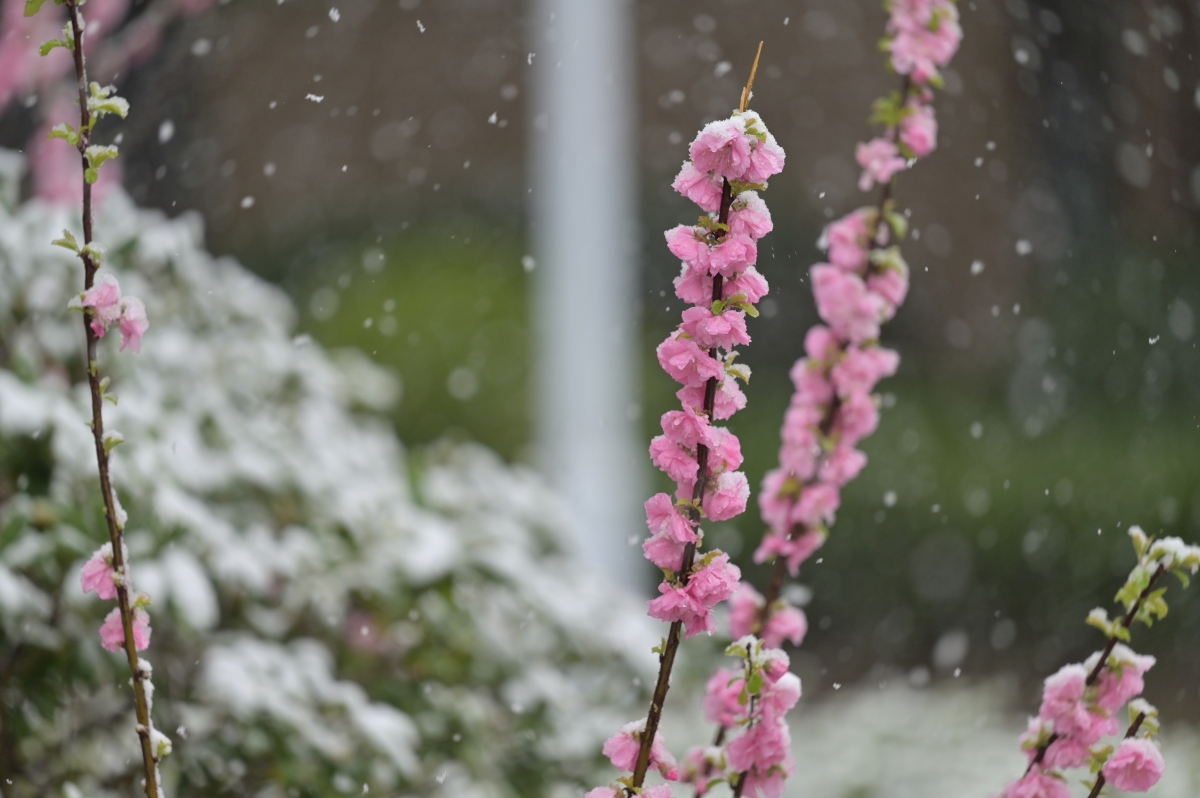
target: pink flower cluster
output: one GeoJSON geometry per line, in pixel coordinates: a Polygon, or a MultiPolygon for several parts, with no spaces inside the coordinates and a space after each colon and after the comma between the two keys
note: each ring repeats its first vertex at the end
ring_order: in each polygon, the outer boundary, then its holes
{"type": "Polygon", "coordinates": [[[789,672],[789,659],[783,651],[751,635],[746,635],[726,651],[744,659],[740,673],[720,668],[709,680],[703,705],[707,719],[729,730],[742,729],[723,747],[695,748],[688,752],[683,779],[694,785],[699,795],[704,793],[714,772],[724,774],[734,786],[741,780],[742,796],[777,798],[782,794],[785,781],[795,769],[790,753],[790,735],[785,715],[800,700],[801,684],[798,677],[789,672]]]}
{"type": "MultiPolygon", "coordinates": [[[[128,575],[115,570],[112,543],[106,543],[96,551],[81,569],[80,581],[84,593],[95,591],[100,599],[109,600],[117,598],[119,585],[128,588],[128,575]]],[[[105,649],[115,652],[124,649],[125,637],[120,608],[114,608],[106,617],[100,629],[101,642],[105,649]]],[[[139,595],[134,601],[133,637],[136,649],[140,651],[148,648],[151,632],[149,616],[142,605],[149,602],[139,595]]],[[[128,553],[124,551],[124,562],[128,563],[128,553]]]]}
{"type": "MultiPolygon", "coordinates": [[[[888,246],[889,235],[903,236],[906,223],[893,209],[886,190],[878,206],[861,208],[828,225],[819,242],[829,261],[813,266],[810,273],[818,313],[824,323],[813,327],[804,338],[805,356],[796,363],[790,374],[795,390],[782,425],[779,467],[766,474],[758,501],[768,531],[754,555],[755,563],[773,561],[796,577],[801,564],[822,547],[840,504],[840,490],[866,466],[867,456],[855,447],[877,427],[879,416],[873,390],[879,381],[896,373],[899,354],[878,344],[882,324],[892,318],[908,294],[909,272],[897,246],[888,246]]],[[[867,191],[877,183],[888,187],[896,174],[936,149],[937,127],[930,86],[938,82],[936,68],[947,64],[962,38],[952,0],[891,0],[888,47],[897,71],[907,76],[903,90],[876,103],[876,112],[887,128],[883,136],[858,145],[857,160],[864,170],[859,187],[867,191]]],[[[749,730],[722,749],[716,746],[690,753],[685,763],[684,775],[703,794],[714,771],[733,784],[743,782],[743,794],[778,796],[791,769],[786,758],[744,758],[733,754],[749,730]]],[[[773,652],[786,641],[799,646],[808,628],[804,613],[777,596],[766,598],[744,585],[732,600],[731,625],[734,638],[746,636],[773,652]]],[[[730,701],[730,696],[743,697],[729,673],[720,671],[710,682],[705,706],[711,719],[728,731],[740,725],[752,730],[765,725],[752,716],[756,706],[730,701]]],[[[783,730],[754,734],[787,735],[781,712],[776,719],[783,730]]]]}
{"type": "MultiPolygon", "coordinates": [[[[661,420],[662,433],[649,446],[652,462],[677,484],[674,496],[661,492],[644,503],[650,534],[643,545],[646,558],[665,572],[658,596],[649,603],[649,616],[682,626],[687,636],[715,630],[711,610],[737,590],[741,573],[725,553],[715,550],[697,557],[700,517],[719,522],[744,513],[751,489],[740,467],[743,460],[738,437],[714,422],[727,419],[747,404],[736,379],[748,380],[749,368],[735,363],[737,347],[750,344],[746,318],[768,291],[767,282],[755,268],[758,241],[772,230],[771,215],[757,191],[784,166],[784,152],[754,111],[740,111],[705,126],[690,145],[689,156],[673,184],[676,191],[694,201],[705,213],[696,225],[680,225],[665,233],[668,249],[683,262],[680,276],[674,281],[677,296],[688,305],[676,330],[656,349],[660,366],[682,387],[676,392],[682,408],[665,413],[661,420]]],[[[677,769],[655,728],[647,732],[645,720],[627,726],[605,744],[604,753],[621,770],[634,770],[646,733],[652,733],[650,761],[668,781],[677,779],[677,769]]],[[[606,786],[588,793],[589,798],[606,798],[624,791],[606,786]]],[[[641,795],[670,796],[669,786],[645,789],[641,795]]]]}
{"type": "Polygon", "coordinates": [[[781,430],[780,466],[766,475],[758,505],[770,529],[754,555],[757,563],[783,557],[791,574],[822,545],[840,503],[840,489],[865,467],[867,456],[854,447],[875,430],[879,415],[872,391],[878,381],[895,373],[899,362],[898,354],[877,344],[881,322],[892,316],[907,290],[907,269],[895,250],[884,267],[871,265],[869,251],[874,239],[875,210],[861,208],[829,226],[822,238],[832,263],[815,265],[811,271],[818,310],[827,325],[814,326],[805,337],[806,357],[797,362],[790,373],[795,390],[781,430]]]}
{"type": "Polygon", "coordinates": [[[939,68],[947,65],[957,50],[962,38],[958,10],[954,0],[890,0],[890,14],[884,46],[891,55],[891,65],[898,74],[909,76],[913,83],[940,85],[939,68]]]}
{"type": "MultiPolygon", "coordinates": [[[[1067,665],[1045,680],[1042,703],[1037,717],[1031,719],[1021,742],[1031,764],[1024,775],[1005,789],[1004,798],[1069,798],[1070,791],[1062,771],[1088,765],[1104,753],[1096,747],[1102,738],[1119,734],[1121,729],[1115,715],[1124,705],[1140,695],[1144,687],[1144,674],[1155,662],[1154,657],[1138,655],[1122,644],[1115,644],[1095,680],[1088,680],[1102,654],[1098,651],[1084,663],[1067,665]]],[[[1105,763],[1101,770],[1107,781],[1123,791],[1145,791],[1156,783],[1163,773],[1163,758],[1153,743],[1143,738],[1129,737],[1105,763]]],[[[1154,709],[1144,702],[1137,702],[1152,713],[1154,709]]]]}
{"type": "Polygon", "coordinates": [[[141,340],[149,325],[144,305],[140,299],[130,296],[122,296],[121,288],[115,276],[105,272],[80,298],[79,305],[89,313],[92,332],[101,339],[114,323],[118,325],[122,338],[121,352],[128,348],[136,353],[140,351],[141,340]]]}
{"type": "Polygon", "coordinates": [[[1163,589],[1152,590],[1155,581],[1168,572],[1177,574],[1186,587],[1189,574],[1200,572],[1200,546],[1190,546],[1174,536],[1155,541],[1135,525],[1127,529],[1139,559],[1116,598],[1125,608],[1123,619],[1110,620],[1104,608],[1093,609],[1086,622],[1102,631],[1109,640],[1105,648],[1080,664],[1067,665],[1045,680],[1042,703],[1037,718],[1032,718],[1021,742],[1030,760],[1024,776],[1008,785],[999,798],[1071,798],[1063,771],[1087,765],[1098,776],[1092,792],[1097,793],[1108,783],[1123,791],[1146,792],[1160,780],[1166,764],[1152,737],[1159,731],[1158,710],[1139,697],[1144,688],[1144,675],[1155,663],[1155,657],[1139,655],[1118,640],[1130,640],[1130,625],[1137,620],[1148,625],[1168,614],[1163,589]],[[1099,745],[1102,738],[1120,733],[1116,713],[1127,704],[1133,722],[1116,748],[1099,745]]]}

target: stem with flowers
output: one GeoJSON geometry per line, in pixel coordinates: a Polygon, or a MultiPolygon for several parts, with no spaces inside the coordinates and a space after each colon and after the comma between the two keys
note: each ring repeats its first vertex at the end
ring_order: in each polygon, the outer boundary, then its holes
{"type": "Polygon", "coordinates": [[[654,767],[669,781],[678,777],[675,763],[658,728],[676,656],[683,638],[715,630],[711,609],[733,593],[741,574],[726,554],[716,549],[703,552],[702,518],[720,522],[744,513],[749,492],[737,436],[712,422],[729,418],[747,402],[736,381],[749,379],[751,369],[736,362],[736,347],[750,344],[745,316],[757,316],[755,306],[768,291],[767,282],[755,268],[758,241],[773,229],[770,214],[758,192],[766,189],[766,180],[783,169],[784,153],[757,114],[748,108],[758,56],[734,115],[705,125],[690,146],[688,158],[672,186],[704,211],[696,225],[680,225],[665,233],[669,250],[684,263],[675,284],[677,297],[689,304],[678,328],[657,349],[659,363],[682,387],[676,394],[683,408],[662,415],[663,434],[650,443],[651,460],[677,484],[675,495],[659,493],[645,503],[650,536],[643,545],[646,557],[664,572],[659,597],[649,603],[650,616],[671,623],[667,635],[655,650],[659,657],[659,672],[646,718],[628,724],[605,743],[603,750],[617,768],[629,772],[612,785],[591,790],[588,798],[617,798],[638,794],[653,798],[670,796],[669,784],[644,787],[647,773],[654,767]]]}
{"type": "Polygon", "coordinates": [[[1185,586],[1200,567],[1200,546],[1190,546],[1173,537],[1155,540],[1134,525],[1128,532],[1139,560],[1115,598],[1126,609],[1122,618],[1110,620],[1104,608],[1092,609],[1086,622],[1106,634],[1106,646],[1081,663],[1067,665],[1045,680],[1042,702],[1037,717],[1032,718],[1020,741],[1030,760],[1024,775],[1006,787],[1001,798],[1069,798],[1070,790],[1063,771],[1088,765],[1095,776],[1089,798],[1096,798],[1107,782],[1124,791],[1143,792],[1157,784],[1166,764],[1153,738],[1158,732],[1158,710],[1140,697],[1144,687],[1144,675],[1155,663],[1155,657],[1137,654],[1125,644],[1131,642],[1131,625],[1136,621],[1149,625],[1168,614],[1164,588],[1154,586],[1165,573],[1175,574],[1185,586]],[[1126,703],[1132,722],[1118,745],[1101,745],[1102,738],[1120,733],[1116,715],[1126,703]]]}
{"type": "MultiPolygon", "coordinates": [[[[144,768],[144,788],[147,798],[162,796],[157,762],[171,750],[171,741],[154,728],[151,718],[153,688],[150,663],[137,654],[148,646],[151,632],[146,608],[150,598],[132,591],[127,552],[123,537],[126,518],[111,481],[110,451],[124,440],[118,431],[104,431],[103,401],[116,402],[116,397],[108,392],[109,378],[101,378],[98,365],[98,343],[112,325],[117,325],[123,337],[122,348],[137,352],[148,324],[143,303],[134,296],[122,296],[117,278],[109,273],[98,275],[105,249],[93,237],[93,186],[104,163],[118,155],[116,146],[92,144],[96,121],[108,115],[127,116],[128,103],[111,88],[88,82],[84,52],[85,26],[81,9],[84,0],[55,0],[67,8],[67,21],[62,38],[45,42],[39,50],[43,56],[60,47],[71,51],[76,74],[80,117],[78,129],[65,122],[54,127],[49,136],[63,139],[77,150],[81,158],[82,182],[82,244],[67,230],[53,243],[74,252],[84,265],[84,290],[68,306],[82,312],[86,345],[86,368],[92,408],[92,429],[109,542],[103,545],[82,568],[81,585],[85,592],[95,591],[101,599],[116,599],[117,607],[107,616],[100,629],[101,643],[108,651],[125,651],[133,688],[136,722],[144,768]]],[[[25,16],[35,15],[45,0],[26,0],[25,16]]]]}
{"type": "Polygon", "coordinates": [[[908,293],[908,268],[897,245],[888,246],[889,237],[904,238],[907,218],[896,211],[892,195],[893,177],[936,149],[937,125],[932,105],[934,88],[942,85],[938,69],[947,66],[962,39],[954,0],[893,0],[885,4],[890,14],[883,46],[890,55],[890,67],[903,78],[900,89],[874,103],[872,122],[884,125],[884,134],[857,147],[856,158],[864,170],[858,186],[864,191],[881,185],[879,201],[828,225],[819,243],[830,260],[810,269],[818,312],[825,324],[812,327],[805,338],[806,355],[790,372],[796,389],[783,423],[779,467],[766,475],[759,499],[761,513],[770,528],[754,556],[756,563],[775,562],[765,596],[743,584],[732,598],[730,655],[742,660],[741,668],[718,670],[708,682],[704,712],[719,727],[713,745],[689,751],[683,776],[702,795],[718,782],[727,782],[735,795],[778,796],[793,768],[785,713],[799,698],[800,686],[780,677],[787,672],[787,656],[780,648],[785,640],[799,646],[808,629],[806,616],[781,596],[787,574],[797,577],[800,565],[825,542],[839,505],[841,488],[861,471],[868,458],[854,447],[878,425],[878,401],[871,391],[879,380],[895,373],[900,356],[878,344],[881,324],[892,318],[908,293]],[[750,678],[753,652],[766,648],[784,667],[760,671],[764,678],[750,678]]]}

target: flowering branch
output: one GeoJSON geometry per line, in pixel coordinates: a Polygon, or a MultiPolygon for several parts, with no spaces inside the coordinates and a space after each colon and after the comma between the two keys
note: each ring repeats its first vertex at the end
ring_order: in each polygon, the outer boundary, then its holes
{"type": "MultiPolygon", "coordinates": [[[[758,502],[770,530],[754,556],[756,562],[776,561],[765,596],[744,584],[732,600],[731,635],[777,650],[786,639],[798,646],[808,630],[805,614],[780,597],[787,573],[796,576],[800,565],[824,543],[840,502],[840,489],[865,467],[867,456],[853,447],[873,432],[878,422],[878,402],[871,392],[877,381],[896,372],[899,355],[878,345],[881,323],[893,317],[908,290],[908,269],[897,246],[887,247],[890,234],[902,239],[908,230],[906,218],[895,211],[892,197],[893,177],[936,148],[937,125],[932,106],[932,87],[941,85],[938,70],[949,62],[962,39],[954,0],[892,0],[884,49],[891,53],[890,66],[904,78],[900,90],[875,102],[871,121],[884,125],[885,134],[857,147],[856,158],[864,170],[858,185],[864,192],[880,184],[879,203],[853,212],[828,226],[818,245],[827,250],[830,263],[813,266],[811,273],[818,312],[827,326],[814,326],[804,340],[807,356],[796,363],[791,374],[796,390],[784,420],[779,467],[766,475],[758,502]]],[[[713,746],[690,751],[684,777],[702,796],[716,781],[727,781],[738,798],[743,794],[778,796],[792,770],[789,733],[783,713],[763,715],[748,684],[750,699],[729,704],[729,673],[722,668],[709,680],[705,712],[719,727],[713,746]],[[729,733],[740,728],[742,732],[726,745],[729,733]]]]}
{"type": "MultiPolygon", "coordinates": [[[[68,305],[83,312],[86,347],[86,367],[92,407],[92,429],[109,540],[83,567],[80,584],[86,592],[95,590],[101,599],[116,598],[118,607],[107,616],[100,630],[103,647],[113,651],[124,648],[134,690],[135,712],[145,774],[144,787],[147,798],[158,798],[161,794],[158,761],[171,750],[170,740],[153,728],[150,716],[153,690],[150,661],[139,659],[138,651],[147,648],[150,636],[147,596],[132,592],[123,533],[126,516],[114,492],[110,471],[110,451],[124,439],[117,431],[104,432],[103,400],[117,401],[107,390],[110,380],[99,377],[97,345],[110,326],[117,323],[123,337],[122,350],[129,348],[137,352],[148,324],[143,303],[135,297],[122,297],[117,279],[109,273],[97,278],[104,250],[93,238],[93,187],[103,163],[117,156],[117,147],[91,144],[96,121],[109,114],[126,117],[129,103],[114,94],[114,89],[88,82],[84,54],[85,27],[80,8],[82,0],[61,0],[69,12],[63,39],[48,40],[40,49],[42,56],[61,46],[72,53],[76,73],[80,119],[78,130],[66,123],[55,126],[50,137],[64,139],[79,152],[83,174],[82,195],[82,246],[68,230],[53,243],[77,253],[84,267],[84,291],[68,305]]],[[[26,17],[36,13],[45,0],[26,0],[26,17]]]]}
{"type": "Polygon", "coordinates": [[[1153,540],[1135,525],[1128,530],[1139,560],[1115,598],[1125,606],[1124,618],[1111,621],[1103,608],[1092,609],[1086,623],[1103,631],[1108,639],[1105,648],[1083,663],[1067,665],[1045,680],[1042,705],[1020,741],[1031,760],[1023,776],[1006,787],[1002,798],[1069,798],[1071,792],[1061,771],[1087,765],[1098,775],[1090,796],[1095,798],[1107,782],[1125,791],[1145,791],[1159,781],[1165,765],[1162,755],[1151,739],[1158,731],[1157,709],[1138,697],[1144,688],[1144,675],[1155,663],[1155,657],[1138,655],[1124,644],[1131,641],[1130,627],[1135,620],[1149,625],[1167,615],[1166,588],[1154,588],[1155,582],[1166,572],[1174,573],[1186,587],[1189,573],[1200,571],[1200,547],[1185,545],[1178,537],[1153,540]],[[1097,745],[1102,738],[1120,731],[1114,715],[1127,701],[1133,722],[1118,747],[1097,745]]]}
{"type": "Polygon", "coordinates": [[[715,631],[711,609],[734,593],[741,571],[719,549],[702,553],[701,518],[720,522],[743,513],[749,496],[749,483],[739,468],[743,460],[737,436],[712,422],[726,419],[745,406],[746,398],[735,381],[748,381],[751,369],[736,362],[736,346],[750,344],[745,316],[758,316],[755,305],[768,291],[767,283],[754,267],[758,241],[773,229],[770,215],[758,192],[766,188],[766,179],[782,171],[785,155],[756,112],[748,111],[758,55],[734,115],[705,125],[689,148],[689,156],[672,186],[706,211],[694,226],[680,225],[665,233],[668,247],[684,264],[675,284],[677,296],[689,305],[678,328],[656,350],[661,367],[683,387],[676,394],[683,408],[662,415],[663,434],[650,442],[650,458],[678,485],[674,497],[661,492],[645,503],[650,536],[643,545],[646,557],[664,571],[658,597],[649,603],[650,616],[671,623],[668,633],[656,650],[661,665],[646,718],[628,724],[606,742],[603,751],[618,768],[631,772],[612,785],[591,791],[588,798],[619,798],[623,794],[663,798],[670,795],[669,784],[644,788],[647,772],[656,767],[668,781],[677,779],[676,764],[658,730],[676,656],[683,637],[715,631]]]}

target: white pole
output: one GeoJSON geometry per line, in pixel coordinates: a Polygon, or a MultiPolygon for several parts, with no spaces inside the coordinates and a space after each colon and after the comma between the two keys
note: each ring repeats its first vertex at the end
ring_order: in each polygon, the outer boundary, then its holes
{"type": "Polygon", "coordinates": [[[643,573],[640,548],[629,544],[631,536],[641,540],[646,532],[641,507],[646,452],[636,444],[640,331],[637,308],[636,148],[633,129],[635,110],[632,6],[628,0],[533,0],[534,88],[530,120],[533,174],[532,213],[536,266],[537,433],[542,466],[571,509],[581,562],[596,571],[632,586],[643,573]]]}

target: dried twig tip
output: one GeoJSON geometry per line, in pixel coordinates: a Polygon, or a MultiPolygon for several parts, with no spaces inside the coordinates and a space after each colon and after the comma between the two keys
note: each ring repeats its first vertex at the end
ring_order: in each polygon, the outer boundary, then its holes
{"type": "Polygon", "coordinates": [[[746,85],[742,92],[739,110],[741,112],[746,111],[751,97],[752,88],[764,42],[760,41],[750,74],[746,85]]]}

